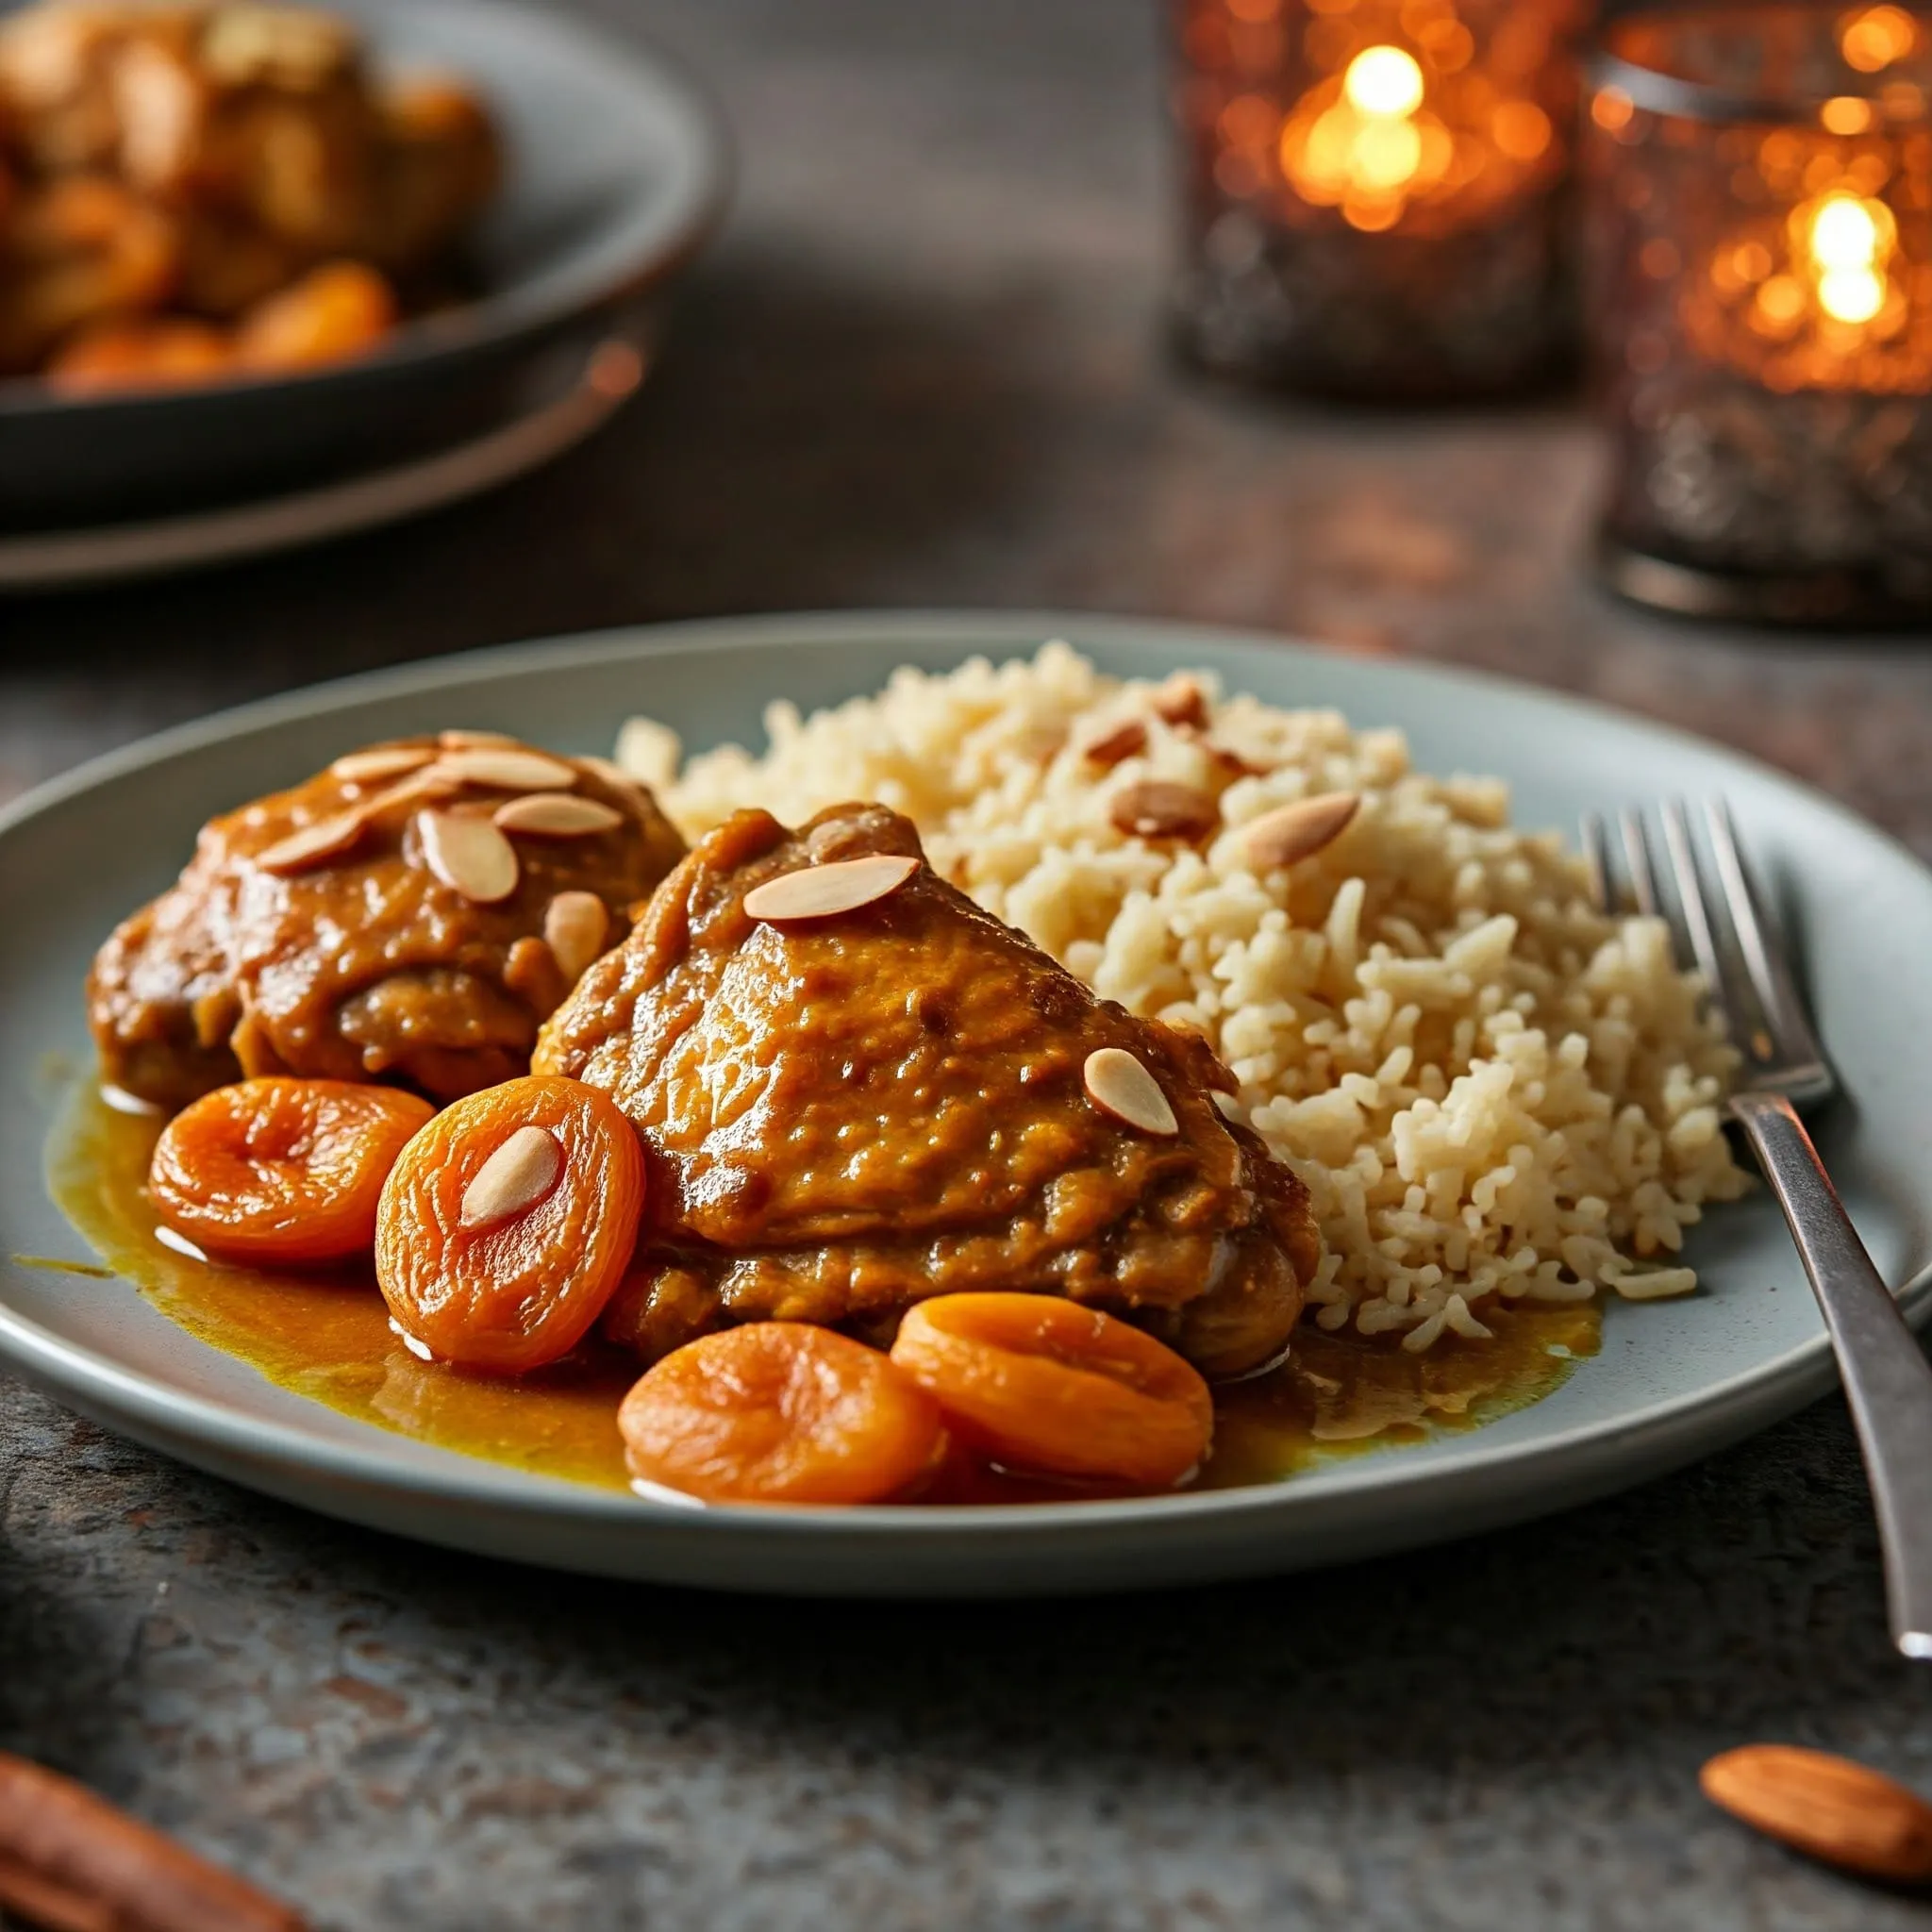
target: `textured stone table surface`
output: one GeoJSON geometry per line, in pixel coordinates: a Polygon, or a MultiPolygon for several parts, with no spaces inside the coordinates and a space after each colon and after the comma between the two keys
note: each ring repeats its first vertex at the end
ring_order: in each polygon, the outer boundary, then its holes
{"type": "MultiPolygon", "coordinates": [[[[1707,1752],[1760,1737],[1853,1751],[1932,1789],[1932,1678],[1887,1654],[1873,1531],[1845,1412],[1835,1401],[1676,1478],[1533,1527],[1328,1574],[1158,1597],[1001,1607],[786,1606],[561,1580],[384,1541],[253,1498],[102,1435],[20,1386],[0,1381],[0,1742],[74,1772],[346,1928],[681,1927],[1881,1927],[1920,1923],[1918,1907],[1803,1866],[1706,1809],[1693,1778],[1707,1752]]],[[[1652,622],[1601,599],[1576,570],[1593,487],[1591,435],[1569,404],[1423,419],[1315,411],[1208,390],[1165,364],[1156,325],[1166,242],[1153,25],[1121,0],[605,0],[619,30],[658,32],[709,73],[742,135],[744,179],[730,230],[693,281],[654,387],[594,446],[488,502],[329,551],[152,588],[0,607],[0,792],[162,724],[346,669],[589,625],[829,604],[1053,605],[1232,621],[1492,668],[1589,692],[1742,745],[1841,796],[1932,856],[1932,660],[1923,644],[1706,632],[1652,622]]]]}

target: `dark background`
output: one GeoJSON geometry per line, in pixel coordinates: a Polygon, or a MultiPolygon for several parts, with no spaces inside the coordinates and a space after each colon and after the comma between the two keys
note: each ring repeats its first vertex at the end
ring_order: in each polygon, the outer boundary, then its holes
{"type": "MultiPolygon", "coordinates": [[[[1693,1781],[1708,1751],[1758,1737],[1828,1744],[1932,1787],[1927,1677],[1889,1656],[1870,1515],[1843,1408],[1835,1401],[1683,1475],[1541,1525],[1317,1577],[1074,1605],[849,1607],[739,1602],[549,1577],[384,1541],[252,1498],[105,1437],[15,1385],[0,1381],[0,1743],[67,1768],[346,1927],[777,1926],[1814,1928],[1921,1924],[1919,1907],[1802,1865],[1707,1810],[1693,1781]]],[[[1213,389],[1168,366],[1158,329],[1168,241],[1155,21],[1123,0],[603,0],[618,30],[657,34],[711,76],[740,134],[744,176],[728,233],[693,277],[653,385],[594,445],[488,501],[332,549],[168,584],[0,606],[0,795],[142,731],[241,698],[375,663],[584,626],[754,608],[886,605],[1063,606],[1272,625],[1357,648],[1476,663],[1599,695],[1745,747],[1833,791],[1932,855],[1932,675],[1919,641],[1779,638],[1670,625],[1608,603],[1579,572],[1596,479],[1594,437],[1570,399],[1421,419],[1310,408],[1213,389]]]]}

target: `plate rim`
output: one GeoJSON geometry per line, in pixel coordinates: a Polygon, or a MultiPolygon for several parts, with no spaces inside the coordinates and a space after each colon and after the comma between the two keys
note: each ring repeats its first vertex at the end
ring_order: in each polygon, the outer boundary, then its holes
{"type": "MultiPolygon", "coordinates": [[[[1328,1502],[1405,1490],[1478,1483],[1550,1457],[1585,1456],[1629,1440],[1669,1442],[1655,1470],[1693,1459],[1793,1411],[1835,1383],[1829,1340],[1823,1330],[1762,1363],[1628,1415],[1578,1424],[1523,1441],[1484,1444],[1480,1428],[1460,1439],[1454,1461],[1418,1465],[1395,1445],[1321,1469],[1315,1490],[1306,1478],[1165,1496],[937,1509],[880,1505],[858,1510],[802,1506],[670,1504],[450,1453],[453,1467],[399,1469],[381,1453],[383,1431],[368,1424],[372,1443],[332,1441],[153,1379],[57,1335],[0,1300],[0,1358],[94,1413],[94,1399],[173,1438],[205,1439],[235,1459],[293,1466],[307,1476],[588,1528],[627,1528],[642,1538],[668,1525],[807,1537],[835,1524],[843,1537],[947,1542],[983,1531],[1026,1538],[1105,1537],[1136,1526],[1287,1515],[1301,1498],[1328,1502]]],[[[494,675],[611,662],[677,653],[797,645],[944,643],[986,651],[1036,649],[1050,639],[1187,649],[1191,641],[1239,654],[1323,660],[1349,655],[1309,640],[1238,626],[1063,609],[878,608],[764,613],[613,627],[477,649],[326,680],[192,720],[88,759],[0,808],[0,842],[75,795],[217,742],[370,702],[413,695],[494,675]]],[[[1404,681],[1531,699],[1581,722],[1607,718],[1728,763],[1782,788],[1923,874],[1932,872],[1903,841],[1813,787],[1748,754],[1610,704],[1474,667],[1397,658],[1381,667],[1404,681]]],[[[1911,1321],[1932,1314],[1932,1261],[1893,1291],[1911,1321]]]]}
{"type": "Polygon", "coordinates": [[[631,401],[655,368],[656,355],[645,331],[599,336],[563,389],[453,444],[407,460],[328,482],[200,510],[15,533],[0,530],[0,595],[30,595],[185,573],[328,542],[401,523],[494,491],[558,459],[599,432],[631,401]]]}

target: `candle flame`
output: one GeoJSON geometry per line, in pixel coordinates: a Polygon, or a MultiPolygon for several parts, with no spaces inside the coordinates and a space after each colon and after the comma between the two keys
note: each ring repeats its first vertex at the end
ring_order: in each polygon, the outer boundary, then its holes
{"type": "Polygon", "coordinates": [[[1409,196],[1432,189],[1447,173],[1454,158],[1454,142],[1438,117],[1424,108],[1425,82],[1422,65],[1412,54],[1391,44],[1375,44],[1354,55],[1337,82],[1327,82],[1327,104],[1309,115],[1312,101],[1285,126],[1282,143],[1283,169],[1301,194],[1317,205],[1339,206],[1349,225],[1369,233],[1393,226],[1409,196]]]}
{"type": "Polygon", "coordinates": [[[1854,12],[1841,18],[1839,28],[1840,51],[1847,65],[1861,73],[1875,73],[1914,52],[1918,44],[1919,29],[1911,15],[1896,5],[1884,4],[1854,12]]]}
{"type": "Polygon", "coordinates": [[[1822,197],[1810,209],[1800,229],[1815,278],[1818,305],[1824,314],[1840,323],[1857,325],[1871,322],[1884,307],[1888,286],[1883,270],[1895,238],[1895,223],[1885,203],[1839,191],[1822,197]]]}
{"type": "Polygon", "coordinates": [[[1848,324],[1862,324],[1875,317],[1884,304],[1885,287],[1883,279],[1868,266],[1851,269],[1827,271],[1819,281],[1819,304],[1831,317],[1848,324]]]}
{"type": "Polygon", "coordinates": [[[1811,216],[1808,240],[1813,257],[1825,272],[1869,267],[1880,245],[1880,229],[1867,204],[1862,199],[1844,194],[1827,196],[1811,216]]]}
{"type": "Polygon", "coordinates": [[[1562,149],[1559,129],[1544,108],[1481,69],[1476,36],[1456,17],[1452,0],[1401,0],[1398,24],[1385,23],[1366,46],[1361,24],[1343,21],[1356,0],[1306,0],[1309,11],[1320,16],[1307,33],[1307,58],[1316,75],[1279,123],[1278,161],[1285,185],[1303,204],[1336,210],[1346,225],[1366,234],[1387,230],[1413,216],[1424,226],[1454,225],[1472,206],[1489,207],[1548,174],[1562,149]]]}
{"type": "Polygon", "coordinates": [[[1377,45],[1357,54],[1350,63],[1343,77],[1343,97],[1358,111],[1368,117],[1405,119],[1414,113],[1424,100],[1424,77],[1420,65],[1410,54],[1391,45],[1377,45]]]}

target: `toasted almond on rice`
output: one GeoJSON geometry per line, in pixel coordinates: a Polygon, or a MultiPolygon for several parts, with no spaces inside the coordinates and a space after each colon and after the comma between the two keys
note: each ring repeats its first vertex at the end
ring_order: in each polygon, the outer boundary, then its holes
{"type": "Polygon", "coordinates": [[[492,821],[506,832],[561,838],[578,837],[609,830],[623,823],[623,814],[602,802],[561,792],[541,792],[523,795],[497,808],[492,821]]]}
{"type": "Polygon", "coordinates": [[[1249,862],[1257,872],[1289,867],[1324,848],[1336,839],[1355,818],[1361,803],[1358,793],[1334,792],[1295,801],[1266,812],[1243,826],[1242,841],[1249,862]]]}
{"type": "Polygon", "coordinates": [[[1080,756],[1087,760],[1109,768],[1144,750],[1148,741],[1147,727],[1141,720],[1130,718],[1081,747],[1080,756]]]}
{"type": "Polygon", "coordinates": [[[1194,678],[1181,672],[1169,676],[1152,696],[1156,714],[1172,726],[1200,728],[1206,725],[1208,715],[1206,692],[1194,678]]]}
{"type": "Polygon", "coordinates": [[[1116,1046],[1094,1050],[1085,1061],[1082,1074],[1086,1091],[1095,1105],[1127,1124],[1149,1134],[1165,1137],[1178,1133],[1178,1121],[1169,1101],[1152,1073],[1131,1053],[1116,1046]]]}
{"type": "Polygon", "coordinates": [[[1193,843],[1207,836],[1219,822],[1219,806],[1213,796],[1192,786],[1162,780],[1146,780],[1124,787],[1112,799],[1108,816],[1118,831],[1144,839],[1180,839],[1193,843]]]}
{"type": "Polygon", "coordinates": [[[877,855],[791,871],[760,884],[743,896],[742,908],[751,918],[771,922],[808,921],[854,911],[896,891],[918,869],[920,860],[904,856],[877,855]]]}
{"type": "Polygon", "coordinates": [[[1912,1791],[1874,1770],[1834,1755],[1790,1746],[1756,1743],[1723,1753],[1704,1764],[1699,1782],[1707,1798],[1749,1825],[1812,1857],[1878,1878],[1907,1882],[1932,1880],[1932,1807],[1912,1791]]]}
{"type": "Polygon", "coordinates": [[[418,814],[416,822],[425,860],[435,876],[475,904],[493,904],[508,897],[516,889],[521,870],[515,850],[502,831],[482,817],[428,809],[418,814]]]}

